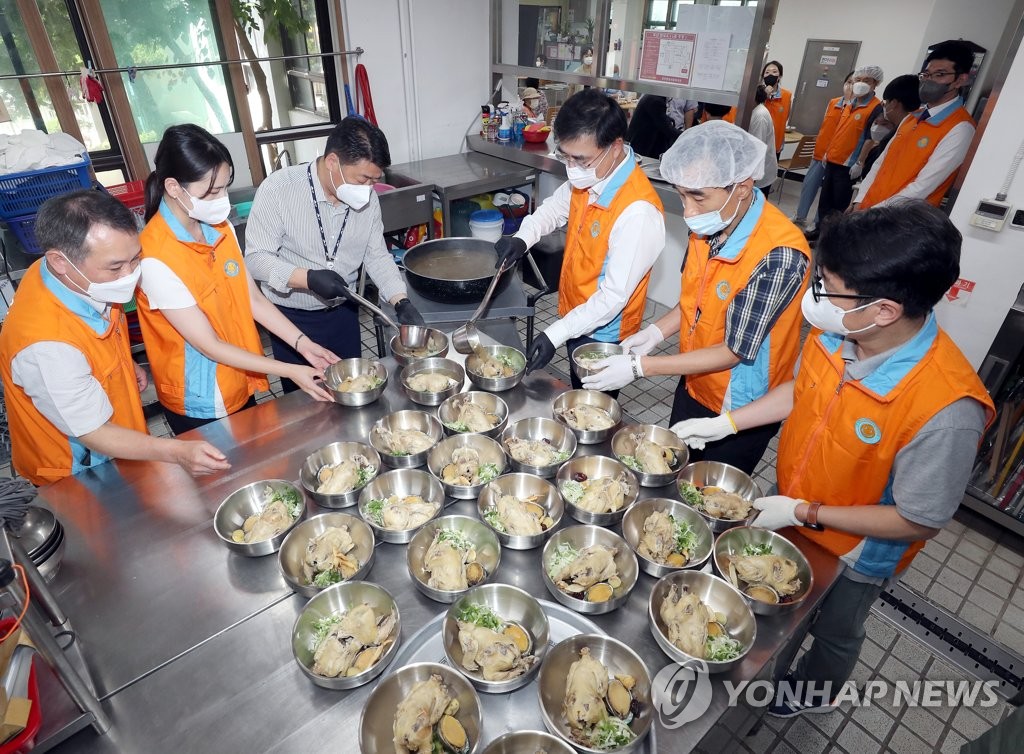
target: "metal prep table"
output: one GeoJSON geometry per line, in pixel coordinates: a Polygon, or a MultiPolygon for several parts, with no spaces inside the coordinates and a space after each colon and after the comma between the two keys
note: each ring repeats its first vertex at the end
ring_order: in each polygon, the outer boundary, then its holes
{"type": "Polygon", "coordinates": [[[483,193],[533,183],[535,195],[538,171],[530,167],[513,164],[506,160],[474,152],[459,154],[400,164],[391,166],[390,171],[419,183],[433,186],[441,205],[444,231],[446,235],[451,235],[451,203],[456,200],[470,197],[483,193]]]}
{"type": "MultiPolygon", "coordinates": [[[[295,665],[290,646],[291,628],[306,600],[290,591],[280,575],[276,557],[246,558],[227,550],[212,530],[212,517],[220,501],[238,487],[266,478],[294,479],[307,454],[331,441],[365,440],[374,421],[388,412],[415,407],[400,390],[396,363],[386,360],[392,379],[379,401],[360,409],[315,403],[299,391],[209,425],[198,432],[225,452],[234,467],[227,473],[195,480],[175,465],[121,461],[41,489],[38,501],[55,511],[66,528],[67,552],[53,591],[72,623],[113,727],[105,737],[85,729],[59,745],[59,752],[306,751],[354,743],[361,709],[374,684],[347,692],[330,692],[312,685],[295,665]]],[[[657,725],[658,751],[675,753],[694,749],[728,750],[730,738],[742,736],[757,722],[760,711],[727,707],[722,678],[733,681],[771,678],[777,656],[800,637],[814,609],[839,575],[839,561],[797,533],[791,532],[814,571],[814,588],[804,606],[775,618],[758,618],[757,642],[742,663],[725,676],[713,676],[713,702],[707,714],[675,731],[657,725]]],[[[368,578],[389,590],[400,604],[405,639],[448,606],[429,600],[414,588],[405,566],[406,546],[380,543],[368,578]]],[[[627,641],[644,658],[652,675],[671,663],[652,639],[646,609],[655,580],[643,573],[627,604],[609,615],[590,616],[605,632],[627,641]]],[[[45,751],[83,725],[49,671],[41,667],[44,719],[37,746],[45,751]]],[[[550,415],[551,401],[567,387],[547,374],[535,373],[503,396],[513,418],[550,415]]],[[[551,599],[542,584],[538,550],[504,552],[494,580],[516,585],[541,598],[551,599]]],[[[475,515],[475,502],[459,500],[445,512],[475,515]]],[[[584,455],[610,452],[607,444],[579,447],[584,455]]],[[[674,494],[672,486],[642,491],[642,497],[674,494]]],[[[502,733],[485,727],[487,741],[502,733]]],[[[309,502],[309,515],[324,512],[309,502]]]]}

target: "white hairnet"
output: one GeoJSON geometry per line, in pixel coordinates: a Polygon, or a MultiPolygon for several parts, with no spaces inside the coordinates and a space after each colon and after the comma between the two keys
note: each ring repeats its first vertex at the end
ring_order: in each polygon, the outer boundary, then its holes
{"type": "Polygon", "coordinates": [[[884,75],[883,71],[879,66],[873,65],[867,65],[856,68],[855,76],[861,76],[869,78],[879,83],[881,83],[884,79],[884,75]]]}
{"type": "Polygon", "coordinates": [[[676,186],[689,189],[722,188],[750,178],[755,180],[763,178],[766,148],[766,144],[733,124],[719,120],[712,120],[686,130],[662,157],[660,169],[663,178],[676,186]]]}

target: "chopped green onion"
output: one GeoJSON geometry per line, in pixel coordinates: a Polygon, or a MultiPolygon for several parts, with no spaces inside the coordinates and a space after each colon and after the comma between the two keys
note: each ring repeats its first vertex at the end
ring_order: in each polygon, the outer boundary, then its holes
{"type": "Polygon", "coordinates": [[[497,465],[492,463],[481,465],[478,469],[477,476],[480,483],[485,483],[491,481],[500,475],[500,471],[497,465]]]}
{"type": "Polygon", "coordinates": [[[472,540],[466,536],[463,532],[451,529],[439,529],[437,537],[440,541],[447,542],[459,550],[466,551],[473,549],[474,545],[472,540]]]}
{"type": "Polygon", "coordinates": [[[339,582],[344,581],[344,577],[340,570],[333,569],[328,569],[317,574],[313,581],[313,585],[319,588],[323,588],[339,582]]]}
{"type": "Polygon", "coordinates": [[[719,662],[732,660],[739,656],[742,650],[742,646],[740,642],[724,634],[717,636],[708,638],[706,644],[706,659],[709,660],[719,662]]]}
{"type": "Polygon", "coordinates": [[[368,483],[373,478],[376,473],[376,468],[372,466],[360,466],[358,473],[358,478],[356,488],[361,487],[368,483]]]}
{"type": "Polygon", "coordinates": [[[496,614],[487,606],[475,604],[468,604],[461,608],[461,609],[456,617],[457,621],[470,623],[491,630],[498,631],[504,624],[500,617],[496,614]]]}
{"type": "Polygon", "coordinates": [[[265,507],[275,502],[281,502],[286,508],[291,518],[296,520],[301,514],[304,506],[304,502],[294,489],[290,489],[275,490],[268,486],[267,488],[268,496],[265,497],[265,507]]]}
{"type": "Polygon", "coordinates": [[[470,429],[466,423],[462,422],[446,422],[445,425],[450,429],[455,432],[462,433],[470,432],[470,429]]]}
{"type": "Polygon", "coordinates": [[[642,464],[632,455],[623,455],[618,457],[622,463],[631,469],[638,472],[643,472],[644,470],[642,464]]]}
{"type": "Polygon", "coordinates": [[[507,530],[501,521],[499,513],[496,508],[493,507],[486,510],[483,515],[484,520],[494,529],[502,533],[507,533],[507,530]]]}
{"type": "Polygon", "coordinates": [[[572,480],[561,483],[561,491],[564,497],[570,502],[574,504],[578,503],[585,493],[585,489],[582,483],[572,480]]]}
{"type": "Polygon", "coordinates": [[[683,501],[690,505],[699,509],[703,509],[703,493],[695,486],[687,482],[681,482],[678,488],[683,501]]]}
{"type": "Polygon", "coordinates": [[[549,559],[547,568],[549,577],[554,581],[557,577],[558,573],[567,565],[576,559],[579,555],[579,551],[570,544],[563,542],[556,547],[549,559]]]}
{"type": "Polygon", "coordinates": [[[313,623],[313,635],[312,648],[315,652],[326,638],[334,626],[342,621],[342,615],[334,614],[318,620],[313,623]]]}
{"type": "Polygon", "coordinates": [[[745,556],[756,556],[771,555],[773,552],[773,548],[771,544],[767,543],[762,543],[760,544],[748,544],[744,546],[742,553],[745,556]]]}
{"type": "Polygon", "coordinates": [[[680,553],[692,553],[697,544],[697,535],[688,522],[681,521],[670,515],[669,517],[674,523],[676,535],[676,545],[675,550],[680,553]]]}
{"type": "Polygon", "coordinates": [[[383,510],[388,501],[381,499],[372,499],[364,506],[364,512],[373,522],[379,526],[384,526],[383,510]]]}
{"type": "Polygon", "coordinates": [[[635,738],[635,734],[624,721],[616,717],[609,716],[599,722],[594,728],[590,737],[590,743],[595,748],[606,750],[618,748],[629,743],[635,738]]]}

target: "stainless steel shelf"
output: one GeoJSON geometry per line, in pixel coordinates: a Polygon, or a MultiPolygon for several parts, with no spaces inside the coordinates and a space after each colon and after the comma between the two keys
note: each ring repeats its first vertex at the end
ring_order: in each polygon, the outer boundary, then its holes
{"type": "Polygon", "coordinates": [[[1024,522],[1012,515],[997,507],[997,501],[989,495],[976,487],[969,485],[963,503],[968,509],[988,518],[994,522],[1020,536],[1024,537],[1024,522]]]}

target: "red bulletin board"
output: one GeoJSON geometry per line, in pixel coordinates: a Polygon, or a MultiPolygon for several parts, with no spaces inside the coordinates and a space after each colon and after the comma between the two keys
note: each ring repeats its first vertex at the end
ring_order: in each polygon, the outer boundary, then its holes
{"type": "Polygon", "coordinates": [[[644,30],[643,41],[643,48],[640,66],[639,79],[666,82],[686,86],[690,84],[698,34],[693,33],[655,30],[644,30]]]}

